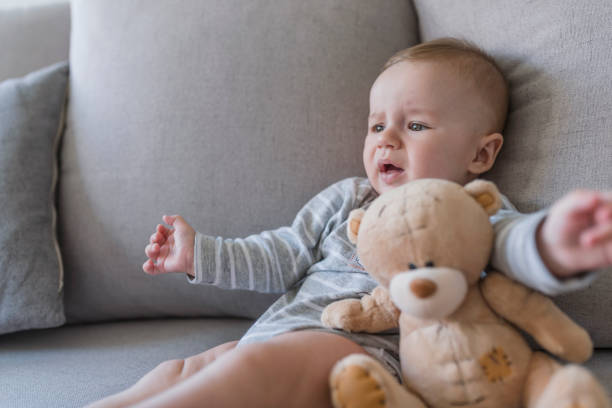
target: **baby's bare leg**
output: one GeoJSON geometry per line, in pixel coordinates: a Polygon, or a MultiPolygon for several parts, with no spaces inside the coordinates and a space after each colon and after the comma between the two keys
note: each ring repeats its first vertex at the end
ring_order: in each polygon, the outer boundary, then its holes
{"type": "Polygon", "coordinates": [[[203,406],[216,407],[331,407],[328,379],[333,365],[342,358],[353,353],[365,353],[364,349],[350,340],[335,334],[320,332],[299,331],[278,336],[266,342],[242,346],[223,355],[199,372],[162,393],[140,403],[136,407],[199,407],[203,406]]]}
{"type": "Polygon", "coordinates": [[[173,386],[189,377],[199,371],[225,353],[233,349],[237,345],[237,340],[219,345],[204,352],[190,357],[186,359],[180,359],[167,361],[160,364],[154,369],[148,373],[129,389],[103,399],[88,406],[89,408],[123,407],[132,405],[161,392],[173,386]]]}

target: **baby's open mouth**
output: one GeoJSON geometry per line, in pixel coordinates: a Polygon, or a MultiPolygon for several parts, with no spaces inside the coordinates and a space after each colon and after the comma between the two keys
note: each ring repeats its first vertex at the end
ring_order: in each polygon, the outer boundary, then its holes
{"type": "Polygon", "coordinates": [[[405,169],[397,166],[389,161],[380,159],[378,162],[378,168],[381,173],[386,173],[401,172],[405,169]]]}
{"type": "Polygon", "coordinates": [[[392,164],[383,164],[382,168],[382,172],[386,173],[389,172],[397,171],[398,172],[403,171],[403,169],[392,164]]]}
{"type": "Polygon", "coordinates": [[[381,179],[384,183],[389,185],[392,184],[401,177],[404,172],[404,169],[395,165],[392,163],[382,160],[378,162],[378,167],[380,174],[381,179]]]}

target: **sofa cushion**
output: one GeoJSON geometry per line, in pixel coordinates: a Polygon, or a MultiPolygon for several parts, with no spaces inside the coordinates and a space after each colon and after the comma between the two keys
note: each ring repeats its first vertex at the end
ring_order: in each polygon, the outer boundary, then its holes
{"type": "MultiPolygon", "coordinates": [[[[252,320],[204,318],[200,319],[172,319],[135,321],[67,326],[55,329],[15,333],[0,337],[0,407],[43,408],[81,407],[88,403],[120,391],[132,385],[145,374],[163,361],[188,357],[221,343],[239,338],[248,328],[252,320]]],[[[612,396],[612,350],[596,350],[592,358],[585,365],[592,370],[612,396]]]]}
{"type": "Polygon", "coordinates": [[[197,354],[224,342],[239,339],[253,321],[238,319],[164,319],[67,326],[55,329],[21,332],[0,337],[0,407],[7,408],[50,408],[81,407],[91,402],[126,389],[163,361],[182,358],[197,354]]]}
{"type": "Polygon", "coordinates": [[[289,224],[302,205],[323,188],[347,176],[362,175],[361,150],[367,127],[369,89],[383,63],[393,52],[416,43],[416,24],[410,1],[392,0],[381,7],[369,0],[354,0],[341,2],[288,0],[274,3],[267,0],[185,0],[179,5],[165,1],[122,1],[88,0],[73,2],[71,48],[71,79],[69,117],[63,146],[60,201],[61,240],[66,268],[66,313],[70,322],[168,315],[188,316],[225,314],[254,317],[261,313],[275,297],[253,293],[225,292],[211,287],[190,285],[184,275],[150,277],[143,273],[144,247],[163,213],[183,215],[201,233],[235,238],[289,224]]]}
{"type": "MultiPolygon", "coordinates": [[[[487,2],[472,0],[458,2],[451,0],[414,0],[419,19],[421,37],[423,41],[444,36],[462,37],[477,43],[496,58],[510,83],[511,91],[510,111],[505,130],[505,144],[495,167],[489,175],[522,211],[530,211],[547,206],[570,190],[576,188],[612,189],[612,97],[612,52],[612,31],[610,27],[612,8],[607,0],[584,2],[546,0],[542,1],[487,2]]],[[[588,290],[562,296],[556,299],[564,310],[590,331],[598,347],[612,347],[612,327],[609,323],[609,313],[612,307],[612,272],[607,270],[588,290]]]]}
{"type": "Polygon", "coordinates": [[[53,327],[63,324],[65,320],[61,296],[62,266],[56,235],[55,189],[57,178],[57,167],[56,152],[64,122],[64,109],[67,92],[68,76],[68,63],[59,63],[17,79],[7,80],[0,84],[0,221],[0,309],[0,334],[24,329],[53,327]]]}

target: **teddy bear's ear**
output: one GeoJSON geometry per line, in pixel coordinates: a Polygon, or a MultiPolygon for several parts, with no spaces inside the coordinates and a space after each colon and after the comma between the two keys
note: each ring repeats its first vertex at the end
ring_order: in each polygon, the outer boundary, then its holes
{"type": "Polygon", "coordinates": [[[360,225],[362,219],[366,211],[362,209],[355,209],[350,212],[347,225],[347,234],[349,239],[353,244],[357,244],[357,238],[360,225]]]}
{"type": "Polygon", "coordinates": [[[479,179],[476,179],[464,186],[465,190],[478,202],[489,215],[495,214],[501,207],[501,196],[495,184],[491,182],[479,179]]]}

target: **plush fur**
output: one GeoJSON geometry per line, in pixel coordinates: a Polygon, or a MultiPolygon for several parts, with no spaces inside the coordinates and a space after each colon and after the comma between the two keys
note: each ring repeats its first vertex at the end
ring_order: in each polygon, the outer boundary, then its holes
{"type": "Polygon", "coordinates": [[[381,195],[366,211],[359,209],[351,213],[348,225],[348,237],[356,244],[360,261],[366,269],[380,284],[371,294],[359,299],[347,299],[330,304],[321,315],[326,326],[349,331],[377,332],[400,326],[400,356],[404,385],[400,385],[377,361],[367,355],[352,355],[338,362],[331,374],[332,399],[336,407],[499,407],[609,408],[610,404],[602,388],[588,370],[574,364],[563,366],[544,353],[532,351],[515,326],[527,332],[547,351],[570,362],[579,363],[588,359],[592,352],[592,343],[587,332],[578,326],[543,295],[494,272],[481,280],[481,272],[487,265],[494,238],[489,216],[500,208],[500,196],[494,184],[479,179],[463,186],[448,181],[429,179],[415,181],[381,195]]]}

